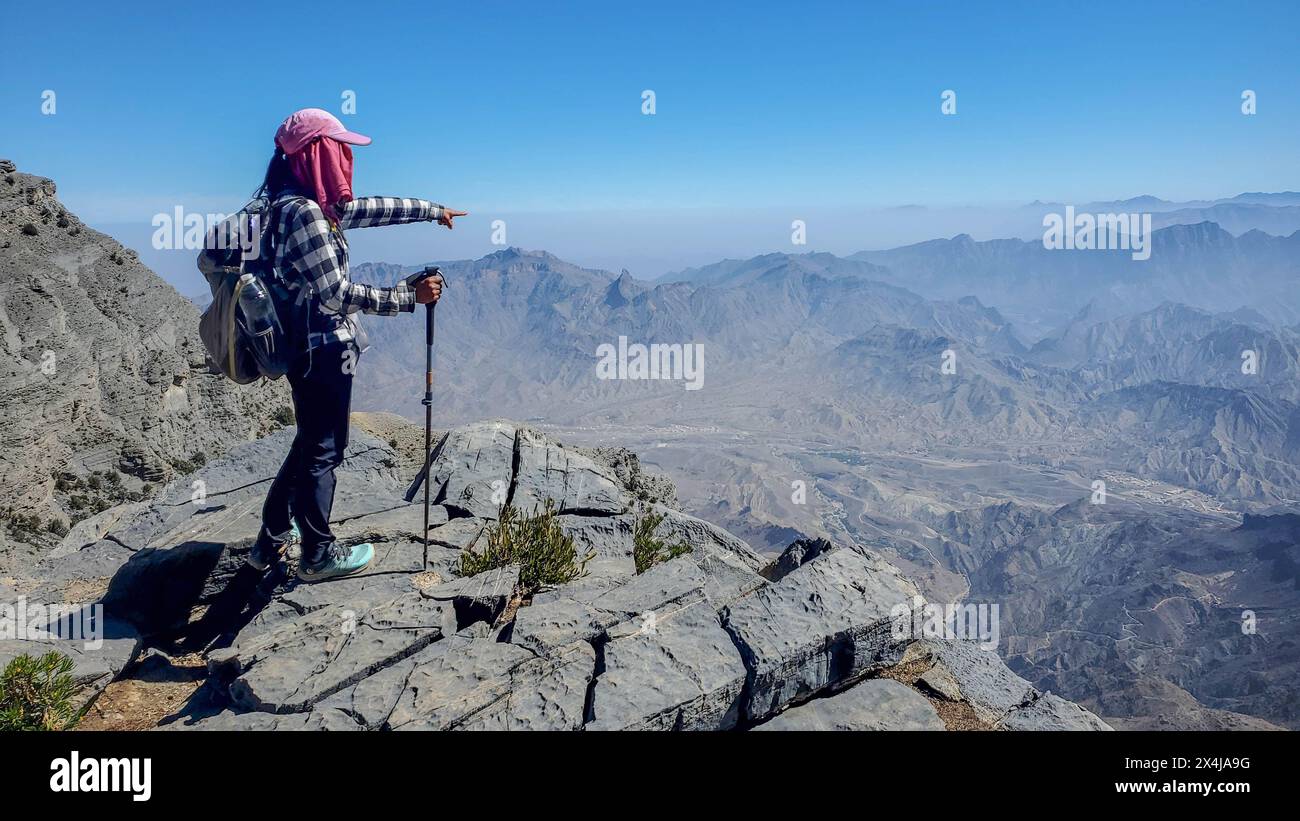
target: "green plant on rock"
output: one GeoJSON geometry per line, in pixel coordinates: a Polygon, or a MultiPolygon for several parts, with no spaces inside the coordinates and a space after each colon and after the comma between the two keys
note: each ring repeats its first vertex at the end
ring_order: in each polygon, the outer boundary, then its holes
{"type": "Polygon", "coordinates": [[[54,650],[39,657],[23,654],[12,659],[0,674],[0,731],[50,731],[68,729],[79,717],[72,699],[77,689],[72,676],[73,663],[70,658],[54,650]]]}
{"type": "Polygon", "coordinates": [[[665,518],[666,514],[643,511],[634,522],[633,553],[636,573],[640,574],[658,564],[691,552],[692,548],[687,544],[679,542],[671,545],[666,544],[664,540],[656,539],[653,535],[665,518]]]}
{"type": "Polygon", "coordinates": [[[588,562],[595,556],[593,551],[579,558],[572,536],[564,532],[559,523],[554,503],[549,499],[542,510],[525,516],[512,506],[505,506],[500,510],[497,522],[489,525],[484,533],[487,543],[481,553],[467,548],[460,556],[459,571],[461,576],[472,576],[489,570],[514,564],[520,567],[519,586],[521,595],[530,596],[544,587],[569,582],[585,575],[588,562]]]}

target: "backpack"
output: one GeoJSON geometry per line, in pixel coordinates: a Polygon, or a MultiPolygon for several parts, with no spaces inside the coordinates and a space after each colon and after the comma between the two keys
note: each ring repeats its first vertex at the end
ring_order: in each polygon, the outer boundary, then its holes
{"type": "Polygon", "coordinates": [[[198,331],[212,366],[238,384],[249,384],[261,378],[277,379],[287,373],[306,337],[306,318],[300,315],[308,305],[301,288],[288,285],[274,269],[276,211],[269,199],[261,195],[212,229],[196,262],[209,285],[213,300],[202,313],[198,331]]]}

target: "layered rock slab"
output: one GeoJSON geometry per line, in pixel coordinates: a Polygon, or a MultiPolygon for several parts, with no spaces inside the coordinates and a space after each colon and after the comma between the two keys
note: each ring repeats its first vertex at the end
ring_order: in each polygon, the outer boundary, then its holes
{"type": "Polygon", "coordinates": [[[879,655],[891,646],[891,612],[897,605],[909,605],[918,589],[891,565],[874,555],[847,549],[826,552],[789,572],[785,577],[728,606],[723,612],[723,623],[735,641],[749,671],[747,719],[760,720],[827,687],[859,675],[878,663],[879,655]]]}
{"type": "Polygon", "coordinates": [[[604,669],[593,688],[592,709],[588,730],[726,730],[737,726],[747,671],[736,646],[722,627],[718,616],[708,600],[700,599],[621,626],[603,647],[604,669]]]}
{"type": "Polygon", "coordinates": [[[354,609],[346,604],[332,605],[283,622],[250,637],[242,637],[231,647],[209,653],[209,667],[216,676],[233,678],[229,691],[234,704],[245,709],[275,713],[304,712],[325,698],[422,649],[442,637],[443,620],[442,607],[412,592],[375,607],[354,609]]]}
{"type": "Polygon", "coordinates": [[[945,727],[937,712],[925,697],[902,683],[887,679],[869,679],[834,695],[816,699],[791,708],[755,728],[764,731],[911,731],[915,730],[942,731],[945,727]]]}
{"type": "Polygon", "coordinates": [[[595,653],[589,643],[577,642],[551,658],[542,658],[517,645],[493,640],[479,631],[469,630],[431,646],[402,667],[367,680],[334,702],[356,711],[363,720],[376,726],[395,730],[446,729],[478,730],[487,729],[578,729],[583,725],[587,688],[594,673],[595,653]],[[391,697],[391,708],[385,709],[391,697]]]}

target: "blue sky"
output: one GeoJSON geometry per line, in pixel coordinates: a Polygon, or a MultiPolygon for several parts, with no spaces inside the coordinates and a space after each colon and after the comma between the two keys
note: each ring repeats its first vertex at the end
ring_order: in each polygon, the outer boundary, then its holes
{"type": "MultiPolygon", "coordinates": [[[[57,179],[64,202],[94,224],[131,226],[173,206],[232,211],[261,176],[279,120],[299,106],[339,109],[344,89],[356,91],[357,113],[342,119],[376,141],[357,153],[356,191],[424,196],[472,210],[464,238],[424,238],[431,250],[401,245],[399,262],[439,256],[438,243],[457,250],[485,245],[493,216],[514,216],[512,243],[550,248],[554,236],[576,256],[611,262],[623,247],[638,260],[638,224],[679,220],[697,256],[768,250],[717,232],[712,247],[687,227],[716,218],[720,227],[769,213],[774,237],[790,233],[786,216],[908,204],[944,205],[1107,199],[1147,193],[1180,200],[1299,188],[1300,4],[1179,2],[835,3],[326,3],[252,4],[242,13],[214,4],[139,4],[130,16],[113,4],[20,3],[5,11],[10,35],[0,56],[0,152],[26,170],[57,179]],[[1242,89],[1258,93],[1258,115],[1240,114],[1242,89]],[[940,93],[957,92],[957,116],[940,114],[940,93]],[[41,115],[41,92],[57,92],[57,115],[41,115]],[[657,93],[657,114],[640,113],[644,88],[657,93]]],[[[833,251],[854,248],[851,225],[837,226],[833,251]]],[[[662,247],[669,233],[640,243],[662,247]]]]}

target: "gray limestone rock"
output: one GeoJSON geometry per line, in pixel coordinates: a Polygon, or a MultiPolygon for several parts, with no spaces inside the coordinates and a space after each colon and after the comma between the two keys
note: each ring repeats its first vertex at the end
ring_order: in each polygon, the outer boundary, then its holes
{"type": "MultiPolygon", "coordinates": [[[[52,651],[68,657],[73,663],[71,674],[77,690],[74,700],[78,710],[92,702],[117,675],[137,658],[141,648],[140,637],[130,625],[112,618],[101,618],[101,613],[90,605],[60,611],[52,621],[48,610],[34,622],[23,621],[21,635],[14,638],[0,638],[0,670],[20,654],[38,657],[52,651]]],[[[16,614],[0,610],[0,618],[12,625],[6,633],[19,634],[16,614]]],[[[36,603],[23,601],[25,618],[36,618],[36,603]]]]}
{"type": "Polygon", "coordinates": [[[859,674],[875,662],[878,653],[890,645],[890,610],[918,594],[915,587],[892,566],[877,557],[852,550],[842,549],[828,552],[790,572],[786,577],[725,608],[724,624],[737,642],[752,677],[747,717],[756,721],[830,686],[859,674]]]}
{"type": "Polygon", "coordinates": [[[998,724],[999,729],[1014,730],[1042,731],[1047,730],[1056,731],[1064,730],[1109,731],[1111,727],[1087,710],[1072,702],[1067,701],[1051,693],[1044,693],[1025,706],[1017,707],[998,724]]]}
{"type": "MultiPolygon", "coordinates": [[[[456,428],[444,436],[433,464],[439,504],[431,511],[427,566],[422,541],[423,509],[399,498],[407,477],[398,477],[389,447],[362,432],[355,436],[340,476],[334,526],[343,543],[373,542],[377,558],[362,574],[307,585],[246,566],[262,496],[288,442],[289,430],[237,449],[193,474],[205,493],[200,505],[190,503],[191,485],[180,481],[148,504],[121,510],[81,529],[85,544],[68,543],[20,575],[4,579],[0,593],[57,602],[103,604],[114,630],[97,656],[63,642],[49,644],[70,654],[89,699],[126,668],[143,641],[206,652],[216,699],[169,728],[242,730],[573,729],[688,730],[842,728],[937,729],[934,711],[916,689],[866,676],[891,665],[908,664],[919,691],[970,705],[982,722],[1003,729],[1101,729],[1106,725],[1076,705],[1033,689],[990,652],[959,642],[897,639],[891,631],[895,605],[915,606],[916,587],[872,552],[797,542],[771,567],[744,543],[709,523],[663,507],[658,539],[688,544],[690,552],[636,574],[633,556],[635,498],[611,469],[538,433],[503,421],[456,428]],[[503,487],[521,503],[551,498],[560,505],[559,524],[589,561],[586,574],[511,608],[521,569],[514,565],[460,578],[459,559],[495,520],[503,487]]],[[[0,659],[45,645],[0,641],[0,659]]]]}
{"type": "Polygon", "coordinates": [[[828,697],[818,698],[787,710],[754,729],[769,731],[821,731],[914,730],[941,731],[946,728],[932,705],[916,691],[899,682],[887,679],[870,679],[828,697]]]}
{"type": "Polygon", "coordinates": [[[229,691],[237,707],[266,712],[303,712],[325,698],[406,657],[437,640],[442,634],[442,608],[412,592],[385,604],[356,610],[344,604],[333,605],[285,622],[209,655],[209,665],[215,675],[234,677],[229,691]]]}
{"type": "Polygon", "coordinates": [[[547,500],[554,501],[557,512],[608,515],[620,513],[627,509],[631,500],[611,469],[574,450],[563,447],[539,433],[527,428],[520,428],[517,433],[516,450],[517,464],[511,501],[514,506],[525,513],[541,509],[547,500]]]}
{"type": "Polygon", "coordinates": [[[613,636],[603,648],[604,668],[594,687],[592,719],[586,728],[594,730],[726,730],[735,726],[741,713],[741,697],[746,678],[746,668],[729,635],[722,628],[717,614],[707,601],[700,600],[663,612],[628,624],[624,635],[613,636]]]}
{"type": "Polygon", "coordinates": [[[494,520],[507,497],[513,476],[516,427],[503,419],[471,424],[449,431],[436,446],[430,470],[430,490],[435,502],[443,505],[455,516],[475,516],[494,520]]]}
{"type": "Polygon", "coordinates": [[[980,719],[994,726],[1018,706],[1031,702],[1037,695],[1033,687],[1014,673],[992,652],[969,642],[923,639],[908,645],[900,661],[905,664],[921,662],[933,664],[934,680],[944,676],[953,680],[960,692],[962,701],[970,705],[980,719]]]}
{"type": "Polygon", "coordinates": [[[589,644],[579,641],[553,659],[540,658],[520,646],[466,633],[456,635],[427,649],[406,674],[403,687],[383,725],[390,729],[578,729],[583,723],[587,686],[594,672],[594,651],[589,644]]]}
{"type": "MultiPolygon", "coordinates": [[[[684,556],[656,566],[622,584],[601,588],[570,588],[566,596],[533,602],[531,606],[520,608],[516,614],[511,640],[544,655],[577,641],[591,640],[602,636],[608,628],[631,619],[639,619],[655,611],[675,609],[675,605],[704,601],[708,576],[691,558],[684,556]]],[[[713,611],[711,603],[705,609],[713,611]]]]}

